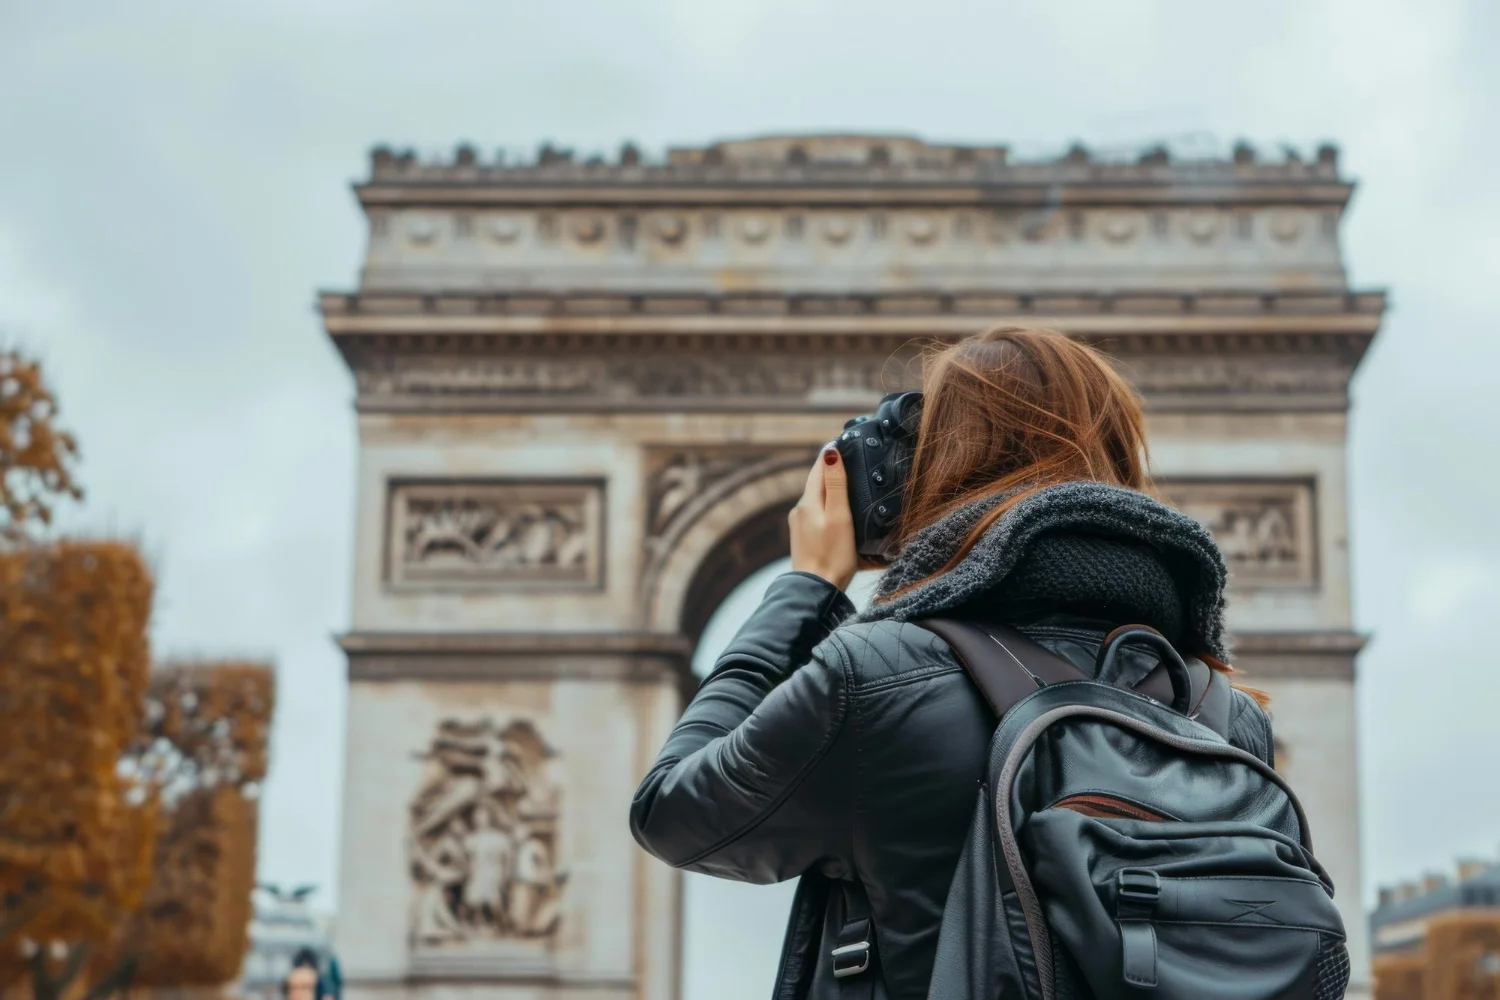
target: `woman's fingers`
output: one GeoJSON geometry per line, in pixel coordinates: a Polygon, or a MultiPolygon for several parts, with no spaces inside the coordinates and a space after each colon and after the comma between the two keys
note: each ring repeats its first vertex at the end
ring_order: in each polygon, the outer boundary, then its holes
{"type": "Polygon", "coordinates": [[[821,458],[823,498],[823,505],[826,512],[835,516],[849,515],[848,488],[846,470],[840,454],[835,447],[824,448],[821,458]]]}
{"type": "Polygon", "coordinates": [[[822,577],[841,589],[847,586],[854,573],[857,559],[855,550],[853,521],[848,506],[847,480],[840,456],[831,444],[824,448],[810,470],[803,496],[789,514],[792,568],[822,577]]]}
{"type": "Polygon", "coordinates": [[[802,503],[817,507],[823,507],[824,472],[823,472],[826,447],[811,467],[809,471],[802,499],[802,503]]]}

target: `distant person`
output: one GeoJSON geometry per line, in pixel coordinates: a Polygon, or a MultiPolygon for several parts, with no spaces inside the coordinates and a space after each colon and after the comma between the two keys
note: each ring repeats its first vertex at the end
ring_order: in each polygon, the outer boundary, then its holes
{"type": "Polygon", "coordinates": [[[638,843],[672,866],[734,880],[768,884],[800,876],[774,995],[802,1000],[1121,1000],[1132,997],[1333,1000],[1344,995],[1349,966],[1330,882],[1312,855],[1300,807],[1274,770],[1271,724],[1256,694],[1230,686],[1225,648],[1225,559],[1204,526],[1153,497],[1140,399],[1100,353],[1057,332],[1001,328],[963,340],[926,358],[923,393],[893,394],[820,453],[790,520],[791,571],[776,579],[693,698],[635,795],[629,818],[638,843]],[[889,561],[871,607],[859,616],[843,592],[865,560],[889,561]]]}
{"type": "Polygon", "coordinates": [[[335,955],[329,954],[326,965],[326,985],[324,992],[334,1000],[342,1000],[342,993],[343,979],[340,964],[335,955]]]}
{"type": "Polygon", "coordinates": [[[293,956],[291,969],[283,982],[282,994],[285,1000],[334,1000],[334,995],[320,973],[318,957],[312,949],[302,948],[293,956]]]}

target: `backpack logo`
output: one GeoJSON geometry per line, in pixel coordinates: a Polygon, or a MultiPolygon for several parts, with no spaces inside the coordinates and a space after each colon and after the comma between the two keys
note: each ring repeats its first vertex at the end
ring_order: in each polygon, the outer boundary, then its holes
{"type": "Polygon", "coordinates": [[[1259,901],[1251,900],[1226,899],[1225,902],[1244,908],[1243,911],[1230,918],[1230,923],[1258,917],[1262,920],[1251,920],[1247,922],[1266,922],[1278,924],[1284,923],[1265,912],[1276,900],[1259,901]]]}

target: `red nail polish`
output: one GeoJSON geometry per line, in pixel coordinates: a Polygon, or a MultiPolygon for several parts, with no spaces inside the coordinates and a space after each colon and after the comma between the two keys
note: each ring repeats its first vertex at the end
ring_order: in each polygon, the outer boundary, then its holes
{"type": "Polygon", "coordinates": [[[823,459],[826,464],[831,465],[836,464],[838,460],[838,454],[836,449],[828,448],[823,451],[823,459]]]}

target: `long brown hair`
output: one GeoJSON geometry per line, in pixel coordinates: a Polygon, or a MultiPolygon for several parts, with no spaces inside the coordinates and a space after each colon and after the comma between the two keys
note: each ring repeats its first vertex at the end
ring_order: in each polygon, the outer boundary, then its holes
{"type": "Polygon", "coordinates": [[[954,567],[998,518],[1032,493],[1067,481],[1092,480],[1152,492],[1142,410],[1136,393],[1099,352],[1056,331],[999,326],[929,354],[924,367],[924,399],[916,448],[896,540],[898,545],[959,508],[991,495],[1011,494],[976,525],[942,573],[954,567]]]}
{"type": "MultiPolygon", "coordinates": [[[[1005,495],[971,530],[950,560],[933,577],[952,570],[996,521],[1024,499],[1048,487],[1071,481],[1098,481],[1156,495],[1150,472],[1143,411],[1138,394],[1100,352],[1057,331],[1006,326],[991,329],[931,353],[924,364],[924,400],[916,448],[896,540],[898,548],[921,530],[959,509],[984,498],[1005,495]]],[[[926,583],[929,576],[883,596],[886,601],[926,583]]],[[[1227,673],[1233,669],[1204,653],[1199,655],[1214,668],[1227,673]]]]}

